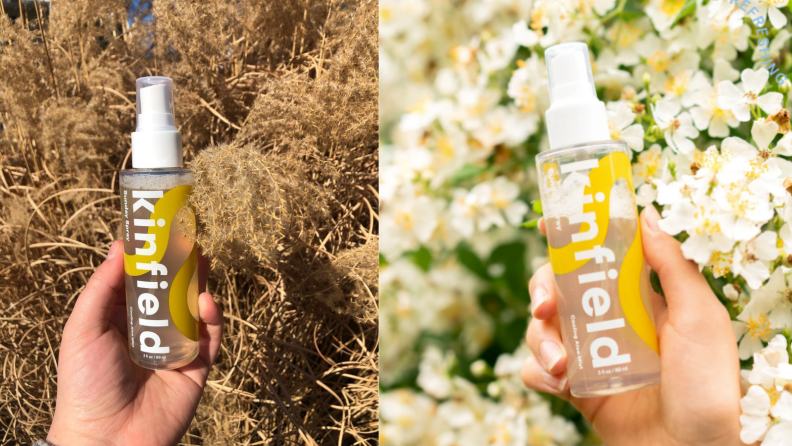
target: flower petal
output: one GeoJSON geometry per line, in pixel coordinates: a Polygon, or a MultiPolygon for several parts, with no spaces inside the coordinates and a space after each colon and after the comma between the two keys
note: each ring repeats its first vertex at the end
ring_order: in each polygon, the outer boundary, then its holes
{"type": "Polygon", "coordinates": [[[762,91],[765,87],[769,78],[769,72],[764,67],[758,70],[746,69],[741,73],[741,79],[743,82],[743,87],[746,92],[753,92],[757,94],[762,91]]]}
{"type": "Polygon", "coordinates": [[[644,130],[641,124],[635,124],[628,127],[621,132],[621,140],[625,142],[631,149],[637,152],[641,152],[644,148],[644,130]]]}
{"type": "Polygon", "coordinates": [[[764,149],[768,148],[770,144],[778,133],[779,126],[776,122],[768,120],[764,122],[762,120],[758,120],[753,123],[751,134],[760,149],[764,149]]]}
{"type": "Polygon", "coordinates": [[[759,97],[756,102],[759,107],[766,113],[769,115],[774,115],[780,111],[782,107],[783,95],[777,92],[771,92],[766,94],[759,97]]]}
{"type": "Polygon", "coordinates": [[[743,102],[743,91],[736,86],[732,81],[722,81],[717,85],[718,93],[717,99],[716,101],[719,108],[727,110],[732,109],[743,102]]]}
{"type": "Polygon", "coordinates": [[[769,20],[775,29],[780,29],[784,27],[787,23],[787,19],[785,15],[780,10],[775,7],[769,7],[769,20]]]}

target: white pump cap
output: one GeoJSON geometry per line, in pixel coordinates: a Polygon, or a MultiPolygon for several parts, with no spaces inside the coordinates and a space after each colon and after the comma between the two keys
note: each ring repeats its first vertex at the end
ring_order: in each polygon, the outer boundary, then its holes
{"type": "Polygon", "coordinates": [[[545,112],[551,149],[567,147],[585,143],[610,140],[610,135],[605,104],[597,98],[588,49],[585,43],[578,42],[557,45],[549,48],[545,51],[551,100],[551,107],[545,112]]]}
{"type": "Polygon", "coordinates": [[[170,168],[183,166],[182,143],[181,134],[175,126],[175,116],[173,84],[172,78],[153,76],[140,78],[136,80],[137,103],[137,129],[132,134],[132,160],[133,168],[170,168]]]}

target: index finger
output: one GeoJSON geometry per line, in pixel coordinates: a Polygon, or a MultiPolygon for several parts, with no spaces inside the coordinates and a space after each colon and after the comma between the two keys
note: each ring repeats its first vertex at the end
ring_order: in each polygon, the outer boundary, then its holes
{"type": "Polygon", "coordinates": [[[74,322],[66,325],[76,326],[80,332],[94,332],[98,335],[103,333],[108,327],[109,321],[116,301],[117,295],[124,287],[124,265],[122,241],[116,240],[111,246],[108,252],[107,258],[91,277],[88,283],[76,302],[68,322],[74,322]]]}

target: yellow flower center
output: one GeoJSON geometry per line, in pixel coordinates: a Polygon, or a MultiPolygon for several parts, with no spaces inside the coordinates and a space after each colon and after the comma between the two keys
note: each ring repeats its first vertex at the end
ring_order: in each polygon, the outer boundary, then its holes
{"type": "Polygon", "coordinates": [[[709,265],[712,272],[715,277],[722,277],[728,274],[730,270],[730,266],[731,262],[730,256],[722,252],[714,251],[709,261],[709,265]]]}
{"type": "Polygon", "coordinates": [[[664,0],[661,5],[660,8],[662,12],[669,16],[674,16],[678,14],[682,10],[686,3],[685,1],[677,0],[664,0]]]}
{"type": "Polygon", "coordinates": [[[670,123],[669,125],[669,129],[672,131],[674,131],[680,128],[681,127],[681,123],[678,119],[674,118],[670,123]]]}
{"type": "Polygon", "coordinates": [[[770,334],[770,324],[768,319],[766,315],[761,313],[757,317],[749,319],[746,332],[750,337],[756,340],[760,339],[764,341],[768,341],[767,337],[768,338],[770,334]]]}
{"type": "Polygon", "coordinates": [[[770,390],[766,389],[762,387],[768,394],[771,403],[771,407],[775,405],[778,401],[780,398],[782,392],[776,389],[775,387],[770,390]]]}
{"type": "Polygon", "coordinates": [[[687,91],[689,85],[690,79],[690,74],[687,72],[683,72],[676,75],[672,74],[669,74],[668,79],[665,83],[664,86],[667,93],[671,93],[677,95],[675,96],[680,96],[687,91]]]}
{"type": "Polygon", "coordinates": [[[523,86],[520,91],[516,100],[517,103],[520,107],[523,112],[529,113],[535,111],[536,98],[535,94],[531,88],[527,86],[523,86]]]}
{"type": "Polygon", "coordinates": [[[750,161],[750,165],[751,169],[746,175],[748,180],[753,180],[758,178],[769,170],[769,168],[762,158],[758,157],[750,161]]]}
{"type": "Polygon", "coordinates": [[[621,131],[615,123],[611,120],[609,120],[608,125],[609,123],[609,128],[610,132],[611,140],[621,140],[621,131]]]}
{"type": "Polygon", "coordinates": [[[414,223],[413,216],[409,213],[401,210],[397,210],[395,217],[395,221],[397,225],[402,227],[407,231],[411,231],[413,227],[414,223]]]}
{"type": "Polygon", "coordinates": [[[647,59],[647,65],[651,67],[654,70],[658,72],[667,70],[671,62],[670,58],[664,50],[658,50],[647,59]]]}
{"type": "Polygon", "coordinates": [[[553,437],[545,431],[543,427],[539,425],[534,425],[529,428],[528,437],[528,445],[533,446],[550,446],[554,444],[553,437]]]}

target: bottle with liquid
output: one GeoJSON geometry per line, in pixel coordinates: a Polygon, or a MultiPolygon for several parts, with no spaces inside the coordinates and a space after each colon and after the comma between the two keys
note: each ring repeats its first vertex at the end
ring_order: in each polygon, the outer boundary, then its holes
{"type": "Polygon", "coordinates": [[[552,103],[545,116],[551,149],[538,155],[536,159],[550,257],[555,277],[561,333],[568,355],[567,372],[572,395],[579,397],[595,397],[631,391],[658,385],[660,381],[659,349],[651,303],[649,275],[644,259],[633,183],[630,151],[624,142],[610,140],[605,104],[597,99],[587,46],[582,42],[556,45],[545,51],[552,103]]]}
{"type": "Polygon", "coordinates": [[[187,201],[193,189],[194,179],[192,173],[183,167],[181,134],[175,126],[173,81],[166,77],[145,77],[137,80],[137,129],[132,135],[132,169],[120,171],[120,179],[123,219],[124,258],[128,327],[129,353],[134,362],[145,368],[163,370],[173,369],[188,365],[198,354],[198,298],[197,247],[195,243],[195,215],[187,201]]]}

